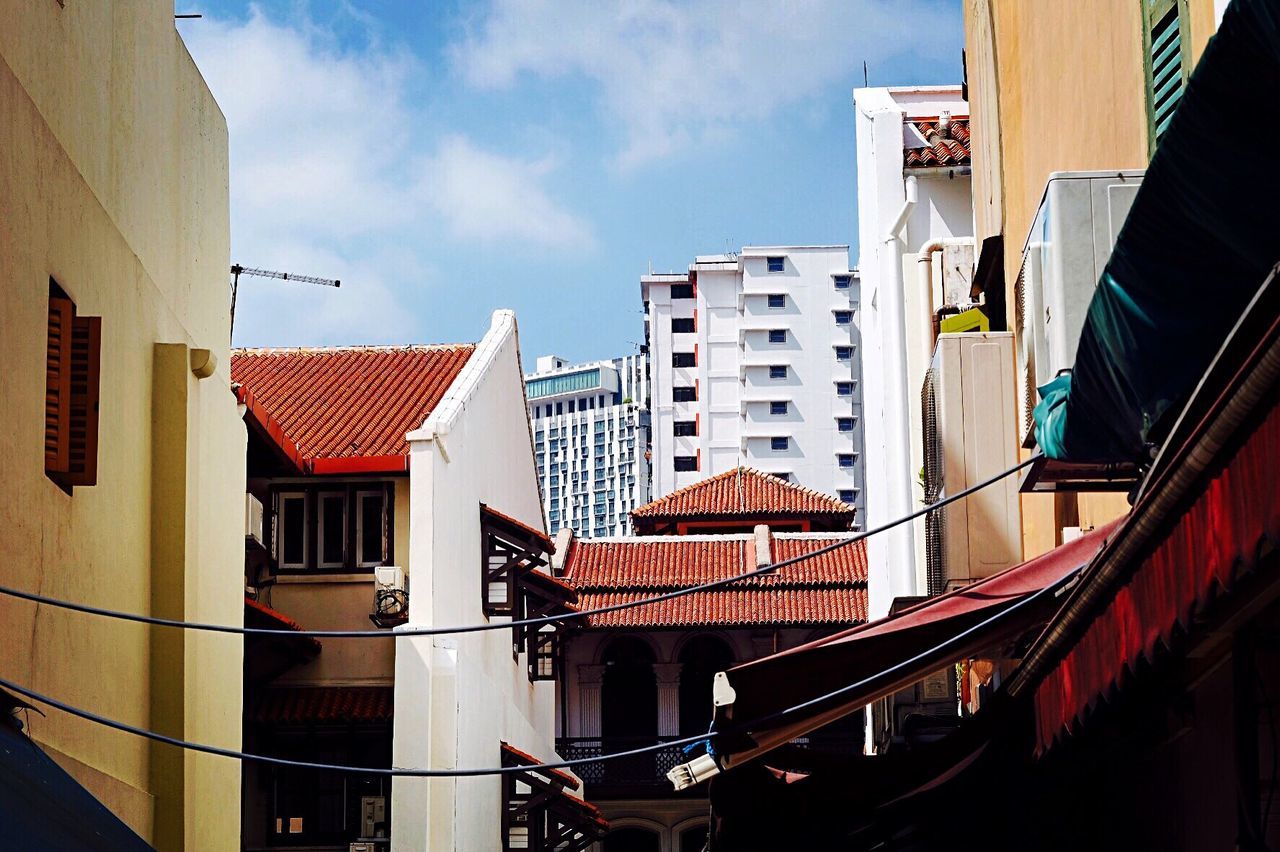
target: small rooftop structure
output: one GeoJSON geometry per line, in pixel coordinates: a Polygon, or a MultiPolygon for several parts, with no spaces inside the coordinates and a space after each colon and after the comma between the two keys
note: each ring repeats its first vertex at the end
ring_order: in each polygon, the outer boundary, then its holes
{"type": "Polygon", "coordinates": [[[854,524],[856,508],[826,494],[796,485],[755,469],[739,467],[690,485],[632,511],[632,522],[638,534],[684,534],[690,532],[749,532],[758,524],[765,524],[775,531],[787,530],[800,532],[849,530],[854,524]]]}

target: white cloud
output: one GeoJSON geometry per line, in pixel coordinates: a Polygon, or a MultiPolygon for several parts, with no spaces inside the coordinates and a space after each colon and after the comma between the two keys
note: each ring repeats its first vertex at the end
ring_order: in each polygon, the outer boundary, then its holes
{"type": "Polygon", "coordinates": [[[529,162],[503,157],[477,149],[464,137],[456,135],[443,139],[436,153],[424,163],[424,192],[440,215],[448,220],[455,236],[466,239],[485,241],[513,239],[546,245],[579,248],[591,246],[593,239],[588,225],[555,205],[539,184],[555,168],[552,161],[529,162]]]}
{"type": "Polygon", "coordinates": [[[333,342],[403,340],[414,332],[405,291],[430,285],[426,262],[402,247],[439,245],[445,238],[481,242],[499,238],[555,248],[590,246],[591,227],[560,206],[547,189],[554,179],[554,162],[479,149],[464,136],[433,126],[414,104],[411,86],[424,71],[420,62],[407,51],[384,48],[375,37],[361,50],[343,50],[332,35],[298,14],[285,26],[253,6],[246,21],[226,21],[208,15],[182,33],[190,51],[226,116],[230,135],[233,260],[249,265],[345,279],[340,291],[243,279],[236,340],[250,342],[333,342]]]}
{"type": "Polygon", "coordinates": [[[936,58],[959,12],[949,4],[919,0],[805,0],[783,3],[772,0],[701,0],[690,5],[663,0],[640,0],[622,5],[589,0],[495,0],[491,11],[450,51],[455,66],[470,84],[486,89],[513,86],[524,73],[547,79],[579,74],[599,84],[602,111],[625,131],[626,141],[618,162],[625,167],[637,165],[749,120],[764,119],[783,106],[810,98],[822,85],[852,72],[865,60],[871,67],[906,48],[919,56],[936,58]]]}

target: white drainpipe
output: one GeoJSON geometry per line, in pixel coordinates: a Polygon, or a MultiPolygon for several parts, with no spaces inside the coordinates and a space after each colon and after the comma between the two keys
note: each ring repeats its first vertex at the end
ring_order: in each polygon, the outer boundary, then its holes
{"type": "Polygon", "coordinates": [[[928,350],[930,355],[937,338],[933,330],[933,303],[932,254],[950,246],[972,245],[972,238],[942,238],[929,241],[917,252],[917,261],[926,332],[929,336],[928,350]]]}

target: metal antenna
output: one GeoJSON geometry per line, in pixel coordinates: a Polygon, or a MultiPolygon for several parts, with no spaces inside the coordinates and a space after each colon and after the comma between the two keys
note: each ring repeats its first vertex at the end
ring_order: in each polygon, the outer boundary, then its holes
{"type": "Polygon", "coordinates": [[[267,278],[313,284],[338,288],[342,283],[337,279],[329,279],[247,267],[234,263],[230,268],[233,278],[231,286],[231,304],[230,313],[231,329],[233,335],[237,293],[240,274],[255,277],[267,278]]]}

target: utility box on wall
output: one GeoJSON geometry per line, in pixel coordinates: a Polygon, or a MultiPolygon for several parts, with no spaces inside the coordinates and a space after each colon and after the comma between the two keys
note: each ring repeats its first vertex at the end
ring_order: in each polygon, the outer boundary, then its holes
{"type": "MultiPolygon", "coordinates": [[[[931,503],[968,488],[1014,466],[1018,461],[1018,440],[1015,423],[1013,334],[1006,332],[940,334],[922,392],[925,502],[931,503]]],[[[1010,476],[926,516],[926,558],[929,595],[939,594],[993,574],[1022,561],[1021,522],[1017,477],[1010,476]]]]}
{"type": "Polygon", "coordinates": [[[1145,174],[1142,170],[1119,170],[1111,172],[1057,172],[1050,174],[1040,206],[1026,240],[1016,290],[1020,408],[1020,428],[1024,437],[1030,432],[1032,410],[1037,400],[1035,389],[1073,365],[1088,306],[1145,174]]]}

